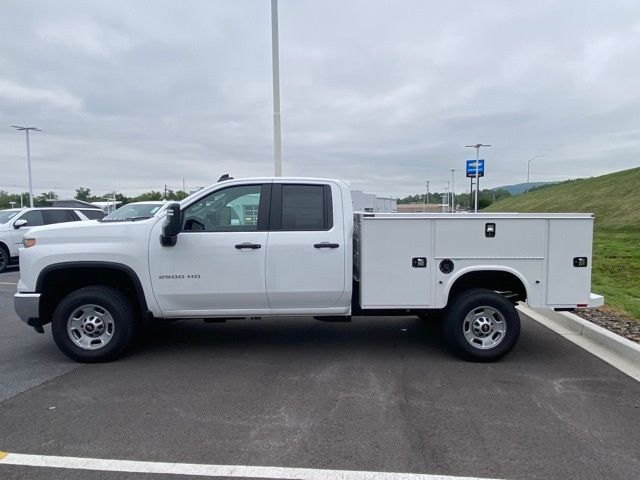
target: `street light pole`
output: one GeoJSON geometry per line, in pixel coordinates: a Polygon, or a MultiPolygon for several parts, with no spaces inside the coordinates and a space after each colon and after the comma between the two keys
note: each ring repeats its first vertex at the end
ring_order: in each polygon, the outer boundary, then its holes
{"type": "Polygon", "coordinates": [[[530,166],[531,162],[537,158],[546,156],[546,154],[540,154],[542,155],[537,155],[528,160],[527,169],[527,188],[526,192],[528,193],[530,189],[530,166]]]}
{"type": "Polygon", "coordinates": [[[278,21],[278,0],[271,0],[271,20],[272,42],[272,63],[273,85],[273,103],[274,143],[274,175],[278,177],[282,176],[281,139],[281,125],[280,102],[279,62],[279,44],[278,21]]]}
{"type": "Polygon", "coordinates": [[[476,158],[475,171],[475,205],[474,212],[477,213],[478,211],[478,193],[479,187],[478,183],[479,177],[479,152],[481,147],[491,147],[491,145],[478,143],[474,145],[467,145],[466,148],[475,148],[477,152],[476,158]]]}
{"type": "MultiPolygon", "coordinates": [[[[445,198],[447,206],[447,211],[448,211],[450,206],[449,203],[449,188],[450,182],[447,182],[447,186],[445,189],[445,198]]],[[[444,200],[443,203],[444,205],[444,200]]]]}
{"type": "Polygon", "coordinates": [[[427,205],[427,212],[429,211],[430,207],[430,201],[429,196],[430,198],[429,187],[430,181],[426,181],[427,195],[426,199],[427,205]]]}
{"type": "Polygon", "coordinates": [[[455,214],[455,199],[454,180],[454,175],[455,169],[451,169],[451,212],[455,214]]]}
{"type": "Polygon", "coordinates": [[[30,150],[30,138],[29,131],[43,131],[35,127],[26,127],[13,125],[11,126],[19,131],[24,131],[26,135],[27,165],[28,163],[28,173],[29,191],[30,205],[33,209],[33,200],[32,177],[31,165],[30,150]]]}

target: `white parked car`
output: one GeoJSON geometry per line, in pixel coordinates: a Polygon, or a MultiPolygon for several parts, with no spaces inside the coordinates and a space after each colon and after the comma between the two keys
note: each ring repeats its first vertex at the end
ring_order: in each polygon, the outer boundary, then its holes
{"type": "Polygon", "coordinates": [[[98,219],[102,218],[104,214],[100,209],[84,208],[36,207],[30,208],[0,210],[0,273],[4,271],[9,265],[18,261],[18,250],[22,243],[23,237],[32,227],[53,224],[98,219]]]}
{"type": "Polygon", "coordinates": [[[427,315],[443,311],[445,336],[452,351],[467,359],[485,361],[500,359],[516,345],[520,330],[520,320],[514,304],[520,300],[534,307],[564,309],[602,305],[603,297],[590,294],[593,214],[437,214],[353,213],[350,188],[341,180],[298,178],[255,178],[223,181],[195,193],[179,203],[169,203],[150,216],[40,227],[29,232],[20,251],[21,273],[14,304],[19,317],[42,334],[44,325],[51,322],[53,339],[68,357],[85,363],[116,359],[129,345],[142,319],[219,319],[268,316],[310,316],[329,321],[349,321],[352,315],[427,315]]]}

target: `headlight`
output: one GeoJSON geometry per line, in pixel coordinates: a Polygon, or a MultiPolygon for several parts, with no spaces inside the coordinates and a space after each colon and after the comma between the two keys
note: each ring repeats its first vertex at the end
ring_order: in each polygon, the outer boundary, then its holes
{"type": "Polygon", "coordinates": [[[36,242],[36,239],[34,238],[28,238],[24,237],[22,242],[24,247],[25,248],[29,248],[35,246],[36,242]]]}

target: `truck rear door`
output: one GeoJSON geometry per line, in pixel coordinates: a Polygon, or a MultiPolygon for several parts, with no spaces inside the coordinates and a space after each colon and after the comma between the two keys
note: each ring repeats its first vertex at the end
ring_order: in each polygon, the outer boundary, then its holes
{"type": "Polygon", "coordinates": [[[272,201],[266,257],[266,288],[270,309],[276,313],[288,309],[321,309],[335,306],[345,291],[346,243],[341,196],[337,186],[325,183],[274,183],[272,189],[272,201]]]}

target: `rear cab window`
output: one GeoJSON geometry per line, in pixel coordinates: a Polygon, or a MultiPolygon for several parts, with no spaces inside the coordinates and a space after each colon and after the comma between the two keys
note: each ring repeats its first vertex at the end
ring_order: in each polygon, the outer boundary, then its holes
{"type": "Polygon", "coordinates": [[[77,217],[71,211],[67,210],[59,209],[61,210],[45,210],[42,212],[44,217],[45,224],[49,225],[50,224],[64,223],[68,222],[75,221],[77,217]]]}
{"type": "Polygon", "coordinates": [[[105,215],[103,211],[95,209],[97,210],[80,210],[80,213],[87,217],[88,219],[93,220],[97,220],[102,219],[105,215]]]}
{"type": "Polygon", "coordinates": [[[274,189],[272,209],[273,214],[270,224],[270,230],[295,231],[323,231],[330,230],[333,226],[331,190],[330,185],[310,184],[274,184],[274,189]]]}

